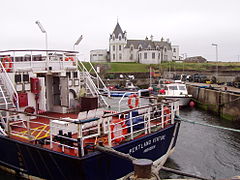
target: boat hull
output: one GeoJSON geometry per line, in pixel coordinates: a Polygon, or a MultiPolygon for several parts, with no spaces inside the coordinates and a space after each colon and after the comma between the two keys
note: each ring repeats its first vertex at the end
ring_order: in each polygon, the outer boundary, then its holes
{"type": "MultiPolygon", "coordinates": [[[[1,158],[0,159],[0,166],[6,167],[22,174],[29,175],[32,177],[38,177],[44,179],[55,179],[59,180],[64,179],[82,179],[93,180],[97,179],[101,180],[110,180],[117,179],[124,176],[134,170],[131,162],[120,157],[99,152],[91,153],[83,157],[76,157],[57,152],[33,145],[15,140],[2,136],[0,136],[0,147],[5,147],[0,149],[1,158]]],[[[145,158],[157,161],[168,155],[173,150],[175,146],[180,125],[180,122],[174,122],[176,123],[156,132],[144,136],[139,138],[114,147],[118,151],[129,154],[134,157],[139,158],[145,158]]]]}

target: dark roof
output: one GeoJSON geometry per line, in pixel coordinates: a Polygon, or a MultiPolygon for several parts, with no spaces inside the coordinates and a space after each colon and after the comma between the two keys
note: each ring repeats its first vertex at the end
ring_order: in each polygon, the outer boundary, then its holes
{"type": "Polygon", "coordinates": [[[127,45],[124,47],[129,48],[130,48],[131,45],[135,46],[134,47],[134,49],[138,49],[138,48],[141,43],[142,49],[147,49],[150,44],[151,48],[151,49],[155,49],[155,45],[154,45],[153,41],[149,40],[127,40],[127,45]]]}
{"type": "Polygon", "coordinates": [[[116,37],[118,37],[119,34],[123,34],[122,35],[124,34],[118,22],[117,21],[117,25],[116,25],[114,30],[113,33],[115,36],[116,37]]]}
{"type": "Polygon", "coordinates": [[[154,41],[155,46],[157,47],[158,46],[160,48],[166,47],[168,49],[166,50],[171,50],[171,44],[169,42],[165,41],[154,41]]]}

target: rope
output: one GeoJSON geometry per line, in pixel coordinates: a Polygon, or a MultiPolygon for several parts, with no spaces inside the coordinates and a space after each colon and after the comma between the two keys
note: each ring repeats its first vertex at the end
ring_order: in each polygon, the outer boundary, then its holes
{"type": "MultiPolygon", "coordinates": [[[[133,161],[138,159],[128,154],[123,153],[115,150],[113,148],[105,147],[104,147],[97,145],[96,148],[99,151],[110,155],[117,156],[118,156],[129,161],[133,161]]],[[[184,172],[182,172],[178,170],[162,166],[161,167],[159,170],[156,166],[153,166],[153,172],[157,170],[157,171],[161,170],[169,172],[176,174],[182,175],[195,178],[205,180],[209,180],[209,179],[202,177],[191,174],[184,172]]]]}
{"type": "Polygon", "coordinates": [[[219,129],[226,130],[234,132],[236,132],[240,133],[240,130],[238,129],[228,128],[220,126],[214,125],[209,124],[205,123],[198,122],[186,119],[179,116],[176,116],[176,119],[181,121],[190,123],[204,126],[209,127],[215,128],[219,129]]]}

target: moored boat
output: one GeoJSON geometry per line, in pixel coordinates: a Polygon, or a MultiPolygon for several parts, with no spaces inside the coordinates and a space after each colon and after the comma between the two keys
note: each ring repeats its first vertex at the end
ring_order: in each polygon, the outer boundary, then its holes
{"type": "Polygon", "coordinates": [[[131,162],[116,156],[104,154],[96,150],[95,146],[99,144],[130,155],[137,158],[147,158],[159,163],[164,163],[169,155],[173,152],[176,143],[180,122],[174,120],[179,111],[179,105],[177,101],[166,101],[162,103],[141,106],[137,103],[129,109],[119,112],[104,109],[103,107],[108,105],[102,96],[91,77],[77,57],[77,51],[43,50],[15,50],[13,51],[1,51],[0,95],[1,101],[0,112],[1,116],[0,133],[0,164],[3,169],[10,169],[28,178],[55,179],[117,179],[127,174],[133,170],[131,162]]]}
{"type": "Polygon", "coordinates": [[[181,81],[161,80],[163,81],[160,81],[158,85],[157,84],[157,89],[158,93],[157,96],[162,98],[169,99],[178,100],[179,102],[179,106],[187,106],[189,103],[192,97],[193,96],[189,94],[187,90],[186,84],[181,81]]]}

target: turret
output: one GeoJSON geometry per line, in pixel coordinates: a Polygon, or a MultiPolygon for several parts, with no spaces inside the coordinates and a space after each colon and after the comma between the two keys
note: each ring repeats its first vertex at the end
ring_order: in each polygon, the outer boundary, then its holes
{"type": "Polygon", "coordinates": [[[117,23],[113,32],[110,36],[109,42],[110,60],[112,62],[119,62],[123,61],[123,50],[125,46],[127,43],[127,35],[126,31],[123,32],[118,22],[117,23]]]}

